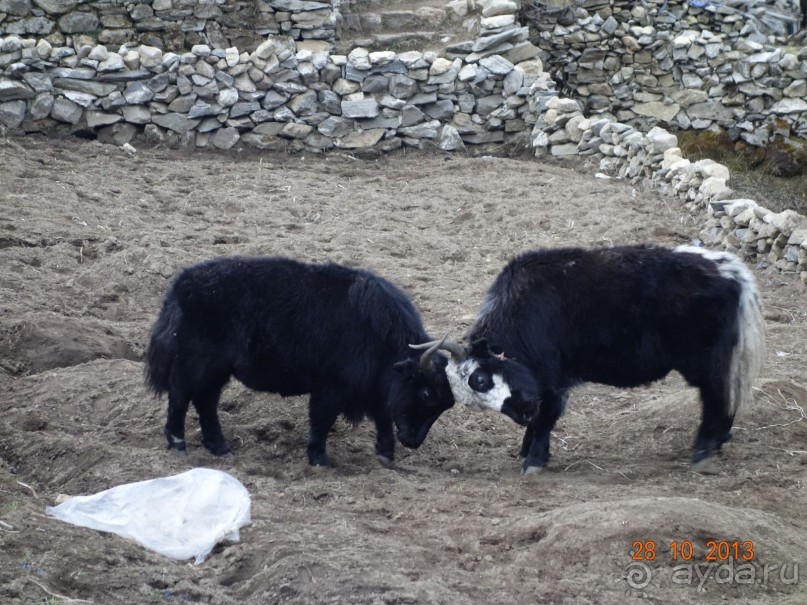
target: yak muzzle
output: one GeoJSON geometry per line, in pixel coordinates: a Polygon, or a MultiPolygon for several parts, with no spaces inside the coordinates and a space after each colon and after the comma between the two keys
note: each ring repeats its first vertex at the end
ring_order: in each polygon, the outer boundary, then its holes
{"type": "Polygon", "coordinates": [[[523,403],[519,404],[515,404],[512,400],[512,398],[508,398],[501,407],[501,412],[510,418],[518,424],[524,426],[528,424],[534,418],[537,413],[537,406],[523,403]]]}

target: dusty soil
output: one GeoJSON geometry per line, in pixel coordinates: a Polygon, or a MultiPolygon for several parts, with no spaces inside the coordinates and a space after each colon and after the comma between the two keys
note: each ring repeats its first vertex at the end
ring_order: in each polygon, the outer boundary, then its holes
{"type": "Polygon", "coordinates": [[[431,333],[460,337],[469,325],[486,286],[512,254],[534,247],[580,244],[591,246],[650,241],[674,246],[697,236],[696,221],[671,200],[617,182],[595,179],[591,167],[547,164],[527,158],[500,159],[403,153],[384,157],[185,154],[141,149],[134,155],[89,141],[6,138],[0,140],[0,598],[2,603],[418,604],[621,604],[648,597],[663,603],[805,603],[807,564],[807,313],[804,289],[795,277],[755,268],[765,303],[769,351],[755,403],[743,412],[713,476],[693,474],[687,462],[699,415],[698,395],[675,374],[649,387],[629,391],[590,385],[576,389],[553,438],[554,457],[545,473],[525,479],[518,474],[521,430],[506,417],[454,409],[440,418],[421,450],[399,450],[395,466],[382,468],[373,455],[373,426],[339,423],[328,443],[337,469],[315,472],[305,464],[306,400],[255,393],[233,383],[222,397],[222,423],[235,455],[217,460],[202,448],[194,412],[189,412],[188,458],[166,452],[161,431],[166,405],[147,394],[142,383],[142,356],[151,324],[172,274],[185,266],[220,254],[281,254],[308,260],[331,260],[370,267],[404,287],[416,302],[431,333]],[[240,543],[219,545],[202,565],[170,560],[119,537],[65,524],[43,514],[59,495],[90,494],[123,483],[179,473],[196,465],[225,470],[240,479],[252,495],[252,524],[242,530],[240,543]],[[724,561],[709,540],[753,544],[753,562],[724,561]],[[673,559],[672,542],[692,544],[691,562],[673,559]],[[654,561],[643,547],[655,543],[654,561]]]}

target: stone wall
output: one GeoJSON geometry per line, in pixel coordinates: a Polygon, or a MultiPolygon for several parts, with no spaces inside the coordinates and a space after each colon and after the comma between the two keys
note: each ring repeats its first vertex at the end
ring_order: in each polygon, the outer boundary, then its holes
{"type": "Polygon", "coordinates": [[[165,52],[151,45],[124,45],[113,50],[103,45],[55,46],[45,38],[21,38],[13,34],[0,39],[0,125],[25,131],[78,132],[122,145],[143,134],[150,142],[172,146],[229,148],[240,142],[260,148],[303,148],[320,151],[334,147],[395,149],[405,145],[420,147],[435,145],[447,150],[488,143],[501,144],[526,136],[537,118],[529,112],[528,95],[532,87],[548,92],[555,84],[534,57],[539,51],[526,40],[528,31],[515,23],[515,3],[502,0],[484,15],[477,39],[468,42],[463,55],[445,59],[435,53],[352,50],[348,56],[330,54],[327,48],[286,36],[271,36],[252,52],[196,45],[186,52],[165,52]]]}
{"type": "Polygon", "coordinates": [[[708,32],[684,32],[674,36],[636,25],[625,29],[613,19],[576,14],[578,31],[554,30],[558,43],[577,67],[573,88],[585,102],[560,97],[528,37],[529,31],[516,20],[518,5],[510,0],[486,0],[474,22],[475,39],[451,47],[443,58],[434,53],[354,50],[347,55],[330,54],[328,44],[271,35],[251,52],[199,44],[181,53],[143,44],[125,44],[113,50],[84,38],[0,36],[0,129],[79,133],[122,146],[140,140],[171,147],[228,149],[238,145],[277,150],[380,149],[433,146],[450,151],[477,145],[511,143],[528,136],[538,155],[599,157],[602,177],[647,182],[682,200],[695,215],[709,214],[701,239],[799,274],[807,285],[807,218],[790,211],[776,214],[733,194],[726,167],[707,160],[693,163],[681,156],[676,137],[653,123],[663,121],[702,128],[724,123],[744,133],[755,134],[754,118],[777,117],[782,131],[801,132],[807,122],[804,91],[805,49],[792,53],[746,41],[743,49],[726,50],[725,41],[708,32]],[[637,109],[671,107],[668,121],[638,113],[637,109]],[[679,88],[686,76],[692,79],[693,91],[679,88]]]}
{"type": "Polygon", "coordinates": [[[772,37],[755,34],[748,23],[727,17],[715,22],[717,14],[705,13],[686,4],[653,0],[639,4],[590,0],[586,8],[542,16],[541,21],[531,21],[532,41],[542,49],[545,63],[563,85],[562,92],[581,101],[588,116],[598,115],[629,124],[646,131],[656,124],[671,128],[704,130],[718,126],[730,130],[733,137],[757,146],[765,144],[776,134],[807,139],[807,47],[787,47],[772,37]]]}
{"type": "Polygon", "coordinates": [[[774,265],[782,271],[799,273],[802,282],[807,286],[807,218],[791,210],[774,213],[750,199],[740,199],[730,187],[730,173],[727,167],[708,159],[694,162],[682,157],[675,135],[657,126],[645,133],[627,124],[600,117],[586,117],[578,101],[556,97],[535,96],[531,98],[532,109],[539,117],[533,132],[533,142],[538,156],[579,156],[599,158],[600,177],[624,179],[634,183],[648,183],[656,189],[681,201],[694,216],[699,217],[706,213],[707,219],[701,229],[701,239],[707,245],[721,247],[737,253],[746,259],[774,265]]]}
{"type": "Polygon", "coordinates": [[[80,40],[72,46],[101,44],[113,47],[135,42],[173,51],[189,50],[193,45],[207,44],[214,48],[238,47],[251,52],[267,34],[284,34],[298,40],[334,40],[337,17],[330,0],[321,1],[309,0],[145,0],[139,1],[107,0],[0,0],[0,36],[44,37],[54,46],[64,45],[67,38],[80,40]]]}

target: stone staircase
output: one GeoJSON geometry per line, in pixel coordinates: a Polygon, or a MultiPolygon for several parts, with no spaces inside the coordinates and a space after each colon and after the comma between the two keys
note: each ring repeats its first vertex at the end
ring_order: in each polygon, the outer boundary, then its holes
{"type": "Polygon", "coordinates": [[[340,6],[341,20],[337,27],[336,52],[346,54],[355,47],[364,47],[371,51],[386,50],[401,52],[412,50],[427,51],[439,51],[452,44],[471,39],[475,36],[473,20],[468,19],[475,0],[362,0],[347,0],[340,6]]]}

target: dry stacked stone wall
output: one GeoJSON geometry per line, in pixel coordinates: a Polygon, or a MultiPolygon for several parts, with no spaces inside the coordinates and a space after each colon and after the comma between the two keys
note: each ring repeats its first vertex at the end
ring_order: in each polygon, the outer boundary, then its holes
{"type": "Polygon", "coordinates": [[[300,0],[152,0],[134,1],[112,0],[0,0],[0,36],[43,37],[54,46],[63,46],[67,38],[73,40],[73,46],[101,44],[116,48],[123,44],[140,43],[174,51],[189,50],[193,45],[206,44],[219,49],[234,46],[251,52],[269,34],[287,35],[297,40],[321,40],[332,41],[335,37],[336,12],[330,1],[300,0]]]}
{"type": "MultiPolygon", "coordinates": [[[[172,50],[137,42],[107,46],[89,32],[68,33],[59,19],[57,31],[44,35],[9,34],[7,12],[0,38],[0,130],[79,133],[123,146],[142,141],[171,147],[228,149],[240,145],[279,150],[380,149],[437,147],[449,151],[528,140],[538,155],[598,157],[602,176],[652,184],[683,201],[694,214],[708,213],[701,237],[708,245],[720,245],[789,272],[798,272],[807,285],[807,218],[793,212],[773,213],[751,200],[738,199],[731,189],[728,168],[710,161],[691,162],[682,156],[675,136],[657,124],[702,128],[727,125],[750,143],[764,143],[763,124],[789,137],[807,129],[806,49],[781,49],[752,40],[687,29],[660,31],[647,24],[620,24],[612,15],[576,11],[568,25],[555,24],[550,37],[542,30],[537,39],[516,18],[520,6],[511,0],[485,0],[468,26],[475,36],[444,53],[352,50],[348,55],[333,54],[327,41],[270,33],[252,50],[206,43],[172,50]],[[568,53],[566,84],[581,101],[560,96],[539,55],[550,39],[552,53],[568,53]]],[[[27,0],[0,0],[2,8],[27,15],[27,0]]],[[[644,23],[648,15],[633,7],[631,17],[644,23]]]]}
{"type": "Polygon", "coordinates": [[[683,130],[705,130],[719,127],[730,131],[732,138],[756,146],[766,145],[775,135],[807,141],[807,47],[789,46],[786,40],[760,34],[739,16],[693,8],[689,3],[655,0],[639,3],[616,1],[589,0],[583,7],[548,14],[534,13],[530,23],[533,42],[542,49],[545,62],[563,84],[562,91],[581,102],[588,116],[600,116],[630,124],[645,132],[656,125],[683,130]]]}

